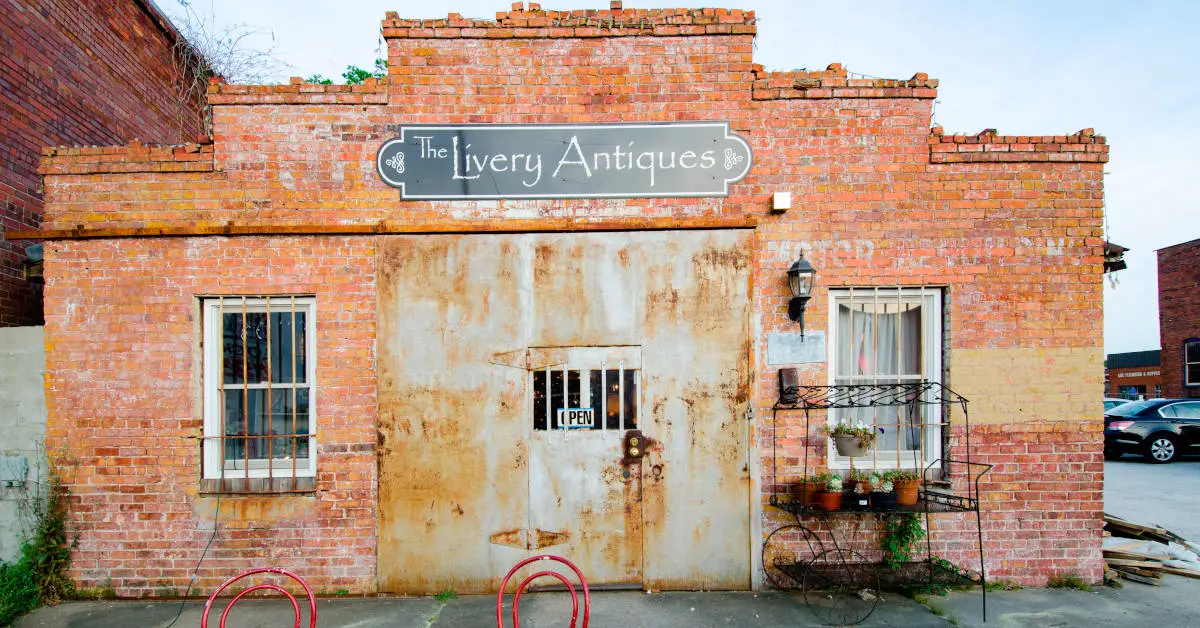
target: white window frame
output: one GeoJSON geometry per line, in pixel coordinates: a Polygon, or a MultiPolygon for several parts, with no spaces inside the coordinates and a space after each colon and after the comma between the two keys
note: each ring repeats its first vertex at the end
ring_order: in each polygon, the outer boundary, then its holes
{"type": "Polygon", "coordinates": [[[1183,385],[1186,387],[1200,387],[1200,362],[1188,362],[1188,353],[1191,345],[1200,345],[1200,339],[1190,338],[1183,343],[1183,353],[1182,357],[1183,373],[1183,385]]]}
{"type": "MultiPolygon", "coordinates": [[[[922,367],[921,380],[942,382],[944,317],[942,289],[937,287],[863,287],[829,288],[828,293],[828,385],[837,385],[839,342],[842,332],[838,327],[838,306],[850,303],[853,293],[853,304],[873,301],[895,303],[913,303],[919,302],[927,315],[922,315],[921,342],[924,356],[922,367]]],[[[923,467],[932,464],[943,457],[942,409],[940,403],[923,406],[926,422],[929,426],[925,433],[924,458],[919,464],[923,467]]],[[[853,459],[854,469],[877,470],[898,469],[895,449],[853,459]]],[[[826,438],[828,468],[842,470],[851,468],[851,458],[838,455],[831,439],[826,438]]],[[[900,450],[899,468],[913,470],[915,465],[911,451],[900,450]]],[[[827,413],[827,421],[834,422],[840,409],[829,409],[827,413]]]]}
{"type": "Polygon", "coordinates": [[[317,431],[316,332],[317,311],[315,297],[282,295],[269,297],[271,312],[284,311],[305,312],[306,379],[308,391],[308,414],[309,446],[308,465],[296,464],[294,477],[290,460],[287,464],[272,464],[269,470],[265,460],[251,465],[248,474],[245,468],[233,468],[223,463],[224,449],[222,415],[224,404],[220,395],[222,388],[223,327],[220,318],[224,301],[224,312],[242,313],[244,304],[246,313],[262,313],[267,311],[268,296],[218,296],[202,297],[204,422],[203,463],[202,478],[209,479],[315,477],[317,464],[316,435],[317,431]]]}

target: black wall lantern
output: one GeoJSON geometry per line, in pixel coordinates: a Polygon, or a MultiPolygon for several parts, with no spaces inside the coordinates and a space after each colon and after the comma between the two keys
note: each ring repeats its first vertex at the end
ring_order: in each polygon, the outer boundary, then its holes
{"type": "Polygon", "coordinates": [[[815,279],[816,270],[804,257],[803,252],[801,252],[800,258],[793,263],[787,272],[789,288],[792,296],[788,306],[788,315],[791,320],[800,323],[801,338],[803,338],[804,330],[804,313],[808,302],[812,295],[815,279]]]}

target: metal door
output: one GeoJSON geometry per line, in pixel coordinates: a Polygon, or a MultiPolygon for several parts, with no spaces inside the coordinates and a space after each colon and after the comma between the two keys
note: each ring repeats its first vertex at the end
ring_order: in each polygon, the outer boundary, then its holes
{"type": "Polygon", "coordinates": [[[749,295],[752,231],[679,232],[382,237],[378,253],[380,420],[380,591],[424,594],[450,588],[462,592],[491,591],[511,563],[539,551],[562,554],[580,566],[591,583],[639,585],[654,588],[746,589],[750,587],[750,492],[747,411],[750,386],[749,295]],[[618,415],[617,428],[589,429],[557,429],[555,413],[538,418],[538,389],[551,398],[558,376],[563,407],[584,406],[593,389],[605,389],[615,369],[619,396],[634,388],[634,402],[619,407],[654,444],[641,458],[630,459],[621,445],[626,425],[618,415]],[[571,372],[579,383],[572,401],[571,372]]]}

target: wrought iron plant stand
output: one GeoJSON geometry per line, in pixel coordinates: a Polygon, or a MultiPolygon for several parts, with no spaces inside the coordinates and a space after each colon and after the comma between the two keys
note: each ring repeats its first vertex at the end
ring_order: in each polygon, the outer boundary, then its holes
{"type": "Polygon", "coordinates": [[[986,582],[978,481],[992,466],[972,461],[967,400],[937,382],[924,382],[827,386],[799,386],[782,391],[781,400],[774,405],[772,416],[772,506],[793,515],[794,522],[778,526],[765,537],[762,554],[763,568],[770,583],[780,590],[800,589],[809,607],[821,619],[831,625],[857,625],[871,615],[881,598],[881,582],[899,585],[980,585],[984,620],[986,616],[986,582]],[[961,407],[964,424],[962,458],[940,457],[926,464],[923,451],[913,463],[914,468],[922,470],[916,505],[882,508],[843,501],[842,507],[828,511],[793,493],[779,495],[777,444],[781,436],[780,414],[792,411],[803,412],[803,473],[806,478],[813,469],[808,462],[814,427],[810,419],[813,411],[850,410],[865,408],[897,408],[897,429],[919,430],[922,449],[927,430],[937,427],[950,430],[949,410],[961,407]],[[897,569],[867,558],[839,536],[833,521],[841,519],[856,527],[871,516],[892,517],[911,514],[925,515],[925,560],[903,562],[897,569]],[[933,556],[931,518],[936,513],[975,512],[980,571],[974,574],[933,556]],[[899,418],[905,407],[921,417],[929,416],[924,409],[940,407],[932,422],[925,419],[900,425],[899,418]],[[955,484],[966,489],[964,494],[955,494],[951,488],[955,484]],[[931,480],[935,473],[940,476],[937,482],[931,480]]]}

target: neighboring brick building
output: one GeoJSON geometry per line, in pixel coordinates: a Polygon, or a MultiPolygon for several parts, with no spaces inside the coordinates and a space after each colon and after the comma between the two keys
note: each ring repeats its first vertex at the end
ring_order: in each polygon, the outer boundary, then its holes
{"type": "Polygon", "coordinates": [[[1106,397],[1133,399],[1162,397],[1161,353],[1159,350],[1107,354],[1105,362],[1106,397]]]}
{"type": "MultiPolygon", "coordinates": [[[[907,80],[854,79],[837,63],[820,72],[772,72],[753,63],[754,13],[711,9],[550,12],[516,7],[494,21],[384,19],[390,74],[361,86],[210,86],[215,143],[172,147],[61,148],[45,152],[46,260],[48,447],[69,470],[73,526],[80,534],[72,572],[82,586],[112,585],[123,596],[185,587],[218,518],[218,533],[199,572],[202,591],[241,568],[270,564],[297,570],[318,590],[413,593],[488,591],[517,559],[544,548],[582,563],[591,582],[663,588],[737,589],[760,585],[760,540],[787,516],[767,503],[785,484],[766,469],[794,478],[807,452],[816,465],[844,468],[823,437],[803,434],[796,412],[771,423],[779,367],[797,366],[802,385],[907,379],[940,381],[970,400],[972,460],[995,465],[981,481],[988,576],[1035,585],[1062,571],[1095,582],[1102,574],[1101,305],[1104,140],[1089,129],[1064,136],[947,135],[929,125],[938,82],[920,73],[907,80]],[[802,338],[789,316],[786,271],[802,253],[819,271],[802,338]],[[621,438],[634,425],[651,441],[643,450],[621,438]],[[593,428],[558,431],[562,421],[593,428]]],[[[956,410],[923,437],[882,426],[906,466],[964,454],[967,435],[956,410]]],[[[977,565],[974,516],[960,513],[937,518],[934,550],[961,566],[977,565]]]]}
{"type": "MultiPolygon", "coordinates": [[[[42,224],[43,198],[38,162],[42,147],[67,144],[100,145],[123,144],[133,140],[174,143],[194,140],[202,128],[200,93],[183,97],[181,69],[176,66],[172,52],[181,37],[149,0],[13,0],[0,6],[0,38],[6,43],[0,59],[0,81],[4,94],[0,106],[0,209],[4,231],[36,229],[42,224]]],[[[25,280],[23,266],[30,241],[0,240],[0,326],[39,325],[42,321],[41,295],[25,280]]]]}
{"type": "Polygon", "coordinates": [[[1162,354],[1163,397],[1200,397],[1200,239],[1198,239],[1157,250],[1160,336],[1162,354]]]}

